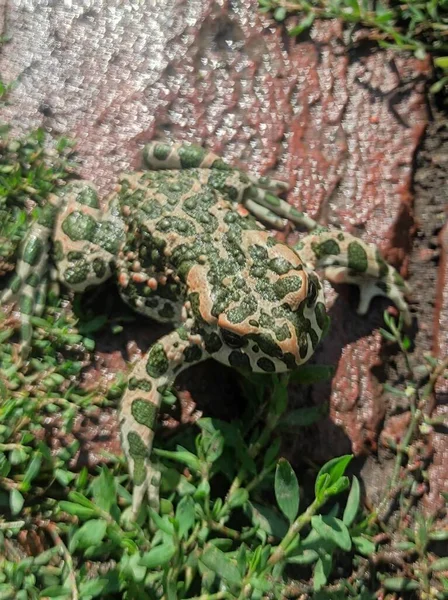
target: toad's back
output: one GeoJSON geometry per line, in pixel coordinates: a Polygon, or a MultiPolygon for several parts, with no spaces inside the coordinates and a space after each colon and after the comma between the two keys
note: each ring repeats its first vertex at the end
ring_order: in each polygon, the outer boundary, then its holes
{"type": "MultiPolygon", "coordinates": [[[[305,270],[297,253],[257,226],[253,218],[241,214],[222,195],[232,198],[232,173],[201,169],[184,171],[167,171],[136,173],[123,177],[119,201],[126,224],[126,240],[118,260],[119,279],[124,299],[140,312],[162,320],[182,322],[182,306],[188,299],[200,333],[207,336],[207,330],[219,331],[219,340],[213,335],[215,352],[223,346],[232,348],[230,360],[227,356],[225,362],[244,363],[248,354],[236,349],[246,344],[268,349],[271,357],[281,359],[284,369],[294,367],[300,351],[300,360],[306,360],[313,351],[319,339],[314,335],[316,314],[315,300],[321,284],[305,270]],[[307,310],[306,296],[310,296],[307,310]]],[[[267,361],[262,359],[263,367],[267,367],[267,361]]],[[[324,307],[322,303],[321,312],[324,319],[324,307]]]]}

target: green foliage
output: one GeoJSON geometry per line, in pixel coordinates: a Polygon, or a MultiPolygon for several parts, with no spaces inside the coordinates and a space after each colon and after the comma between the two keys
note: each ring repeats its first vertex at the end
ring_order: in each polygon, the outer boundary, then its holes
{"type": "Polygon", "coordinates": [[[418,58],[423,58],[428,52],[433,58],[433,62],[438,74],[438,79],[432,86],[430,91],[435,94],[446,88],[448,84],[448,2],[444,0],[432,0],[425,2],[418,0],[403,3],[392,0],[381,2],[371,2],[367,0],[259,0],[260,10],[265,13],[271,12],[275,20],[282,23],[290,15],[297,15],[297,20],[287,29],[291,36],[298,36],[310,28],[316,19],[329,19],[338,18],[344,22],[349,33],[353,34],[357,26],[370,29],[370,39],[377,42],[380,46],[413,52],[418,58]]]}
{"type": "MultiPolygon", "coordinates": [[[[103,380],[87,389],[81,385],[83,369],[91,364],[96,333],[105,327],[116,333],[133,317],[121,307],[118,316],[111,302],[101,303],[101,312],[77,298],[71,304],[56,293],[50,293],[43,316],[35,319],[30,363],[19,368],[15,355],[16,323],[6,314],[0,324],[0,557],[0,599],[75,598],[119,598],[145,600],[193,600],[298,598],[371,600],[392,593],[431,592],[434,599],[448,598],[447,556],[435,546],[446,543],[448,533],[437,520],[422,518],[412,501],[425,473],[412,465],[419,441],[436,422],[423,410],[438,378],[445,376],[447,363],[427,356],[424,365],[412,366],[411,342],[403,332],[403,323],[385,314],[384,343],[400,350],[407,372],[402,384],[385,390],[409,404],[412,416],[405,438],[395,448],[396,462],[389,489],[377,511],[365,512],[359,479],[346,475],[352,456],[337,457],[318,468],[301,463],[299,472],[282,456],[282,440],[287,435],[297,435],[298,428],[310,427],[327,414],[327,407],[301,407],[288,412],[288,384],[311,385],[332,376],[330,367],[306,365],[289,377],[254,376],[240,379],[246,410],[232,423],[202,417],[197,424],[163,442],[156,437],[156,453],[162,467],[162,494],[160,515],[143,506],[136,523],[131,518],[131,486],[124,461],[109,455],[97,470],[79,466],[81,445],[75,427],[78,420],[115,407],[123,389],[124,374],[105,385],[103,380]],[[380,557],[388,551],[401,558],[403,568],[392,567],[380,557]],[[385,515],[397,514],[392,525],[385,515]]],[[[46,196],[71,173],[65,142],[48,155],[41,133],[16,143],[4,135],[1,166],[15,165],[13,170],[2,169],[0,203],[5,239],[14,241],[3,257],[5,266],[13,262],[18,242],[46,196]],[[21,215],[14,235],[8,214],[21,215]],[[34,182],[29,190],[24,182],[34,182]]],[[[167,405],[176,401],[169,389],[164,395],[167,405]]]]}

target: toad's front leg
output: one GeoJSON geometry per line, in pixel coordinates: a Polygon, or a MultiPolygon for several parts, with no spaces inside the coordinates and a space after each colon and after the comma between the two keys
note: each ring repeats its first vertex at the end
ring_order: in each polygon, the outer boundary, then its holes
{"type": "Polygon", "coordinates": [[[151,453],[154,435],[154,429],[163,393],[172,384],[179,373],[191,365],[205,360],[208,356],[204,350],[201,336],[191,333],[191,324],[188,320],[184,325],[157,341],[138,362],[132,371],[120,406],[120,421],[122,445],[129,467],[130,474],[133,482],[133,497],[132,510],[135,518],[138,513],[146,491],[148,494],[149,504],[156,512],[159,507],[159,491],[160,473],[151,460],[151,453]]]}

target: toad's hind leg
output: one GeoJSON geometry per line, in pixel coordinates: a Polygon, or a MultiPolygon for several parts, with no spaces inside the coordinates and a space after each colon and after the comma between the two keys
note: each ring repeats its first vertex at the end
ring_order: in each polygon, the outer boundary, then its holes
{"type": "Polygon", "coordinates": [[[58,202],[57,196],[52,195],[45,206],[40,208],[38,218],[31,226],[22,243],[15,274],[0,297],[0,305],[16,302],[20,313],[21,328],[20,332],[21,340],[19,348],[19,361],[25,360],[29,353],[31,346],[32,331],[31,318],[42,314],[44,308],[49,248],[49,243],[53,228],[58,202]]]}
{"type": "Polygon", "coordinates": [[[265,176],[258,177],[234,168],[217,155],[199,146],[179,143],[171,144],[154,141],[145,146],[144,153],[144,160],[150,169],[207,169],[229,172],[228,180],[218,182],[234,202],[241,203],[258,219],[270,226],[280,230],[284,229],[288,221],[310,230],[316,229],[317,223],[313,219],[276,195],[287,191],[289,187],[287,183],[265,176]]]}
{"type": "Polygon", "coordinates": [[[133,482],[133,494],[132,511],[135,518],[137,516],[145,494],[148,493],[149,505],[157,512],[159,505],[159,492],[160,472],[151,459],[151,453],[154,435],[154,429],[163,391],[172,384],[179,373],[186,368],[209,357],[203,349],[202,337],[191,334],[188,323],[163,337],[151,347],[145,356],[140,359],[132,371],[120,406],[120,421],[122,445],[129,467],[130,474],[133,482]]]}
{"type": "Polygon", "coordinates": [[[325,278],[334,283],[349,283],[358,286],[360,290],[360,301],[358,307],[358,314],[364,315],[368,310],[372,299],[377,296],[383,296],[392,300],[402,313],[406,325],[411,323],[411,315],[405,297],[410,291],[409,287],[396,270],[381,257],[378,249],[375,245],[366,243],[348,233],[321,228],[302,239],[295,247],[301,258],[309,268],[323,271],[325,278]]]}

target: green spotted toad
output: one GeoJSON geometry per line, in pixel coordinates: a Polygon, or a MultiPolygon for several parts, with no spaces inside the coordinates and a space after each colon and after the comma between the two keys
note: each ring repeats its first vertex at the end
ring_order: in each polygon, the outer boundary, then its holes
{"type": "Polygon", "coordinates": [[[174,330],[157,341],[131,371],[119,412],[122,442],[133,482],[133,514],[137,514],[146,492],[152,505],[157,508],[160,473],[150,459],[155,424],[162,394],[183,369],[211,357],[227,365],[255,372],[276,373],[290,370],[307,361],[316,349],[327,323],[322,285],[316,271],[332,281],[357,284],[362,292],[358,313],[365,313],[374,295],[388,296],[410,321],[410,314],[404,298],[408,287],[395,270],[383,260],[376,248],[342,232],[322,227],[275,195],[287,189],[284,183],[266,178],[256,178],[229,166],[219,157],[196,146],[153,142],[145,148],[144,157],[149,170],[123,175],[115,193],[110,197],[106,213],[101,210],[97,191],[91,183],[78,180],[51,196],[25,238],[15,276],[0,298],[1,304],[18,301],[21,318],[21,357],[27,358],[32,334],[30,316],[42,313],[50,242],[59,280],[79,293],[115,275],[122,298],[137,312],[158,321],[173,323],[174,330]],[[311,230],[294,249],[279,241],[259,222],[281,230],[288,221],[311,230]]]}

